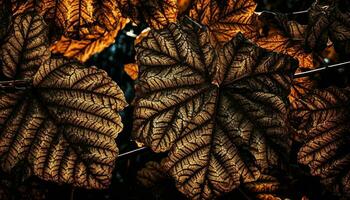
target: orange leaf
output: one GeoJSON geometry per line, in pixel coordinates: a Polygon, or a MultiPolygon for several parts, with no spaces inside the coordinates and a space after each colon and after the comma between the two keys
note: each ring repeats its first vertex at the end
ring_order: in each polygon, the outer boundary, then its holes
{"type": "Polygon", "coordinates": [[[138,78],[139,68],[137,64],[135,63],[131,63],[129,64],[125,64],[124,67],[124,71],[132,78],[130,79],[136,80],[138,78]]]}

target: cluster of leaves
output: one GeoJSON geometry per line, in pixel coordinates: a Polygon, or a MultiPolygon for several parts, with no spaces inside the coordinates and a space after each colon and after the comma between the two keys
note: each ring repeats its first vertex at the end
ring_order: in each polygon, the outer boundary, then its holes
{"type": "Polygon", "coordinates": [[[130,22],[141,26],[146,23],[148,27],[135,38],[136,62],[125,65],[125,71],[135,80],[135,90],[132,137],[138,145],[145,146],[162,155],[162,161],[150,161],[138,174],[139,181],[150,189],[164,182],[170,182],[189,199],[214,199],[226,193],[238,191],[258,199],[276,199],[295,197],[288,183],[296,177],[292,170],[308,174],[301,165],[309,166],[311,176],[318,176],[326,189],[343,198],[350,198],[350,153],[346,146],[350,144],[348,120],[350,116],[350,89],[332,87],[321,90],[316,80],[309,77],[294,78],[294,74],[326,65],[321,56],[331,48],[340,56],[350,56],[350,6],[348,2],[337,0],[318,0],[309,9],[309,23],[304,25],[284,14],[256,11],[257,3],[253,0],[35,0],[0,0],[0,59],[1,63],[0,102],[0,167],[6,173],[20,167],[44,180],[71,184],[79,187],[100,189],[109,187],[118,152],[115,139],[123,127],[119,113],[127,105],[123,92],[102,69],[84,66],[84,62],[113,43],[116,36],[130,22]]]}

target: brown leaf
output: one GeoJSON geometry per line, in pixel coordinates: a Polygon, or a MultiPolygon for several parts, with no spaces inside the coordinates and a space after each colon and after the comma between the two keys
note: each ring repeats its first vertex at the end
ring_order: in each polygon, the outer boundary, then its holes
{"type": "Polygon", "coordinates": [[[147,162],[144,168],[143,168],[137,172],[137,180],[144,186],[148,188],[153,187],[157,184],[162,183],[160,182],[164,181],[168,179],[167,173],[166,175],[163,165],[163,163],[152,161],[148,162],[147,162]]]}
{"type": "Polygon", "coordinates": [[[265,168],[280,164],[284,154],[289,148],[288,132],[286,124],[286,106],[291,80],[297,63],[288,56],[268,52],[250,43],[240,34],[226,45],[220,52],[216,52],[210,45],[208,33],[184,28],[176,24],[171,24],[168,28],[161,31],[151,31],[147,37],[136,47],[137,55],[137,62],[140,68],[140,76],[136,88],[136,100],[134,114],[134,137],[157,152],[170,150],[169,155],[166,159],[165,167],[177,182],[178,189],[189,197],[195,199],[209,199],[221,193],[230,191],[236,187],[242,182],[248,182],[256,180],[265,168]]]}
{"type": "Polygon", "coordinates": [[[293,103],[292,121],[296,129],[303,140],[303,145],[300,149],[298,155],[298,161],[310,167],[312,175],[321,177],[323,183],[333,190],[338,195],[344,195],[350,198],[350,153],[348,147],[350,143],[349,132],[349,120],[350,114],[349,110],[350,96],[350,89],[329,88],[322,90],[316,90],[310,93],[301,99],[293,103]]]}
{"type": "Polygon", "coordinates": [[[131,18],[135,23],[139,23],[139,22],[144,20],[148,23],[151,28],[156,29],[161,29],[166,27],[169,23],[177,21],[178,7],[177,9],[177,0],[122,0],[117,3],[119,3],[119,7],[125,17],[131,18]]]}
{"type": "Polygon", "coordinates": [[[261,175],[259,179],[253,182],[250,182],[243,185],[243,189],[244,187],[250,194],[254,194],[256,199],[263,200],[281,200],[281,199],[277,194],[280,189],[280,184],[278,180],[274,177],[269,175],[261,175]]]}
{"type": "Polygon", "coordinates": [[[32,77],[38,69],[44,60],[48,59],[50,55],[48,50],[47,27],[40,16],[36,15],[33,13],[29,13],[15,19],[11,27],[10,32],[1,48],[2,49],[1,54],[2,62],[4,63],[4,67],[2,69],[3,74],[9,78],[16,79],[24,79],[32,77]]]}
{"type": "MultiPolygon", "coordinates": [[[[0,166],[5,171],[9,171],[21,161],[27,161],[34,174],[43,179],[63,183],[69,183],[75,186],[90,188],[106,188],[110,182],[118,151],[115,139],[122,128],[121,119],[117,112],[123,109],[126,105],[123,93],[105,72],[94,67],[86,68],[74,62],[59,58],[46,59],[33,76],[29,76],[34,70],[29,71],[20,63],[14,66],[12,62],[5,63],[4,69],[12,67],[19,74],[25,74],[20,77],[32,80],[32,86],[20,91],[0,91],[0,166]]],[[[31,13],[15,18],[18,28],[13,34],[17,36],[26,31],[32,26],[43,23],[37,15],[31,13]],[[27,25],[28,20],[32,22],[27,25]]],[[[31,41],[37,41],[43,36],[35,33],[41,28],[36,28],[25,34],[32,36],[31,41]]],[[[21,40],[16,40],[18,46],[24,46],[21,40]]],[[[12,53],[24,53],[16,51],[12,53]]]]}
{"type": "Polygon", "coordinates": [[[143,40],[149,33],[151,29],[149,27],[143,30],[142,31],[136,38],[134,42],[134,44],[135,46],[143,40]]]}
{"type": "Polygon", "coordinates": [[[250,32],[255,29],[254,20],[255,16],[254,12],[257,5],[253,0],[229,0],[225,1],[209,0],[193,0],[193,6],[189,12],[190,17],[201,24],[206,26],[210,30],[211,42],[212,44],[217,45],[220,43],[224,43],[229,41],[239,32],[246,34],[250,32]]]}
{"type": "Polygon", "coordinates": [[[130,79],[136,80],[138,77],[139,69],[137,64],[135,63],[131,63],[129,64],[125,64],[124,67],[124,71],[132,78],[130,79]]]}
{"type": "Polygon", "coordinates": [[[115,38],[119,32],[128,22],[128,20],[122,17],[120,12],[117,6],[117,2],[112,0],[87,0],[62,0],[58,1],[44,0],[39,3],[36,9],[45,19],[49,23],[50,27],[55,34],[52,39],[60,39],[50,47],[54,53],[58,53],[70,58],[75,58],[82,62],[84,62],[93,55],[100,52],[114,42],[115,38]]]}
{"type": "Polygon", "coordinates": [[[178,8],[179,11],[178,11],[180,14],[185,12],[190,6],[192,2],[192,0],[177,0],[178,8]]]}
{"type": "Polygon", "coordinates": [[[349,10],[350,3],[347,1],[316,1],[311,7],[309,14],[309,24],[307,29],[307,33],[305,38],[307,44],[311,49],[318,50],[322,50],[327,47],[328,36],[334,44],[336,49],[338,53],[346,55],[350,55],[350,8],[349,10]]]}
{"type": "MultiPolygon", "coordinates": [[[[254,34],[256,36],[250,39],[257,43],[261,47],[272,51],[289,55],[293,57],[299,61],[299,67],[296,72],[301,72],[316,68],[316,65],[314,65],[312,53],[308,53],[303,49],[304,43],[305,26],[299,24],[295,21],[289,21],[287,17],[280,14],[276,14],[262,13],[258,18],[262,31],[258,33],[254,34]]],[[[289,96],[290,101],[293,101],[309,91],[315,87],[316,83],[315,81],[308,77],[304,77],[293,80],[292,88],[291,93],[289,96]]]]}
{"type": "Polygon", "coordinates": [[[127,19],[122,18],[115,30],[108,32],[99,27],[94,27],[97,29],[92,33],[85,35],[85,37],[78,40],[71,39],[64,36],[62,36],[60,40],[53,44],[50,48],[52,52],[58,54],[62,54],[66,57],[71,58],[75,58],[82,62],[84,62],[90,58],[93,55],[100,52],[115,42],[115,38],[119,32],[119,31],[123,29],[128,22],[127,19]]]}

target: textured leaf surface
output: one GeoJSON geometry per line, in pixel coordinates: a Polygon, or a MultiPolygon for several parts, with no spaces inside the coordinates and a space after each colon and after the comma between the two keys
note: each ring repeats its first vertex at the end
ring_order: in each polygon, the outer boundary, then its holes
{"type": "Polygon", "coordinates": [[[193,0],[193,6],[190,10],[190,17],[201,24],[206,26],[210,30],[211,40],[212,44],[224,43],[231,40],[239,31],[244,34],[250,32],[255,29],[253,24],[255,16],[254,12],[257,5],[253,0],[229,0],[225,1],[209,0],[193,0]]]}
{"type": "Polygon", "coordinates": [[[4,42],[2,46],[1,56],[4,66],[2,69],[3,74],[9,78],[18,79],[23,79],[32,77],[39,67],[43,61],[47,59],[50,55],[48,49],[47,40],[47,26],[43,22],[41,17],[33,13],[29,13],[15,19],[12,25],[10,32],[4,42]]]}
{"type": "Polygon", "coordinates": [[[144,168],[143,168],[137,172],[137,178],[140,183],[144,186],[148,188],[155,186],[155,185],[160,183],[163,181],[167,180],[168,178],[167,174],[166,174],[161,162],[149,161],[151,162],[147,162],[144,168]]]}
{"type": "Polygon", "coordinates": [[[334,190],[335,194],[340,195],[350,196],[350,152],[348,147],[350,143],[349,130],[349,116],[350,94],[349,89],[328,88],[323,90],[316,90],[294,103],[293,107],[292,118],[295,126],[304,142],[298,154],[298,162],[309,166],[313,175],[322,177],[322,182],[334,190]]]}
{"type": "MultiPolygon", "coordinates": [[[[70,183],[74,185],[89,188],[106,188],[110,182],[118,150],[115,139],[122,128],[121,120],[118,111],[122,110],[126,105],[125,99],[121,90],[104,71],[93,68],[86,68],[74,62],[59,58],[51,58],[44,61],[33,76],[28,76],[34,72],[22,67],[23,63],[4,62],[4,69],[12,67],[19,74],[26,74],[20,77],[31,80],[32,86],[20,91],[0,91],[0,166],[5,171],[10,171],[20,162],[24,161],[36,175],[43,179],[63,183],[70,183]]],[[[38,16],[31,13],[16,17],[15,22],[21,21],[32,20],[32,24],[41,24],[38,16]]],[[[37,41],[43,37],[39,34],[34,36],[31,32],[40,30],[40,25],[25,35],[32,35],[31,41],[37,41]]],[[[21,35],[29,28],[24,25],[18,28],[14,35],[21,35]]],[[[16,40],[18,46],[25,46],[26,42],[20,44],[21,40],[16,40]]],[[[13,51],[13,56],[19,56],[14,53],[23,54],[19,51],[13,51]]],[[[39,60],[43,58],[38,56],[39,60]]]]}
{"type": "Polygon", "coordinates": [[[136,87],[136,99],[134,115],[134,137],[157,152],[170,150],[165,167],[175,179],[179,190],[194,199],[210,198],[223,192],[227,192],[238,186],[242,182],[254,181],[259,177],[260,171],[278,164],[289,147],[288,132],[286,125],[286,105],[291,79],[295,69],[296,62],[288,56],[268,52],[250,43],[239,34],[235,39],[231,41],[218,53],[210,45],[208,33],[181,27],[174,23],[168,28],[160,32],[152,31],[137,47],[137,59],[140,70],[140,77],[136,87]]]}
{"type": "MultiPolygon", "coordinates": [[[[257,43],[261,47],[272,51],[289,55],[293,57],[299,61],[299,67],[296,72],[300,72],[305,71],[312,69],[316,67],[313,62],[313,57],[312,53],[308,53],[303,49],[304,43],[305,26],[299,24],[295,21],[289,21],[287,16],[280,14],[276,14],[262,13],[258,18],[262,31],[253,35],[255,35],[251,40],[257,43]]],[[[290,101],[293,101],[312,89],[315,88],[316,83],[308,77],[304,77],[293,80],[291,93],[289,96],[290,101]]]]}
{"type": "Polygon", "coordinates": [[[156,29],[161,29],[165,27],[172,22],[176,22],[177,18],[178,11],[177,4],[177,0],[120,0],[119,3],[119,7],[125,17],[131,18],[135,23],[139,23],[140,21],[144,20],[148,23],[151,28],[156,29]]]}
{"type": "Polygon", "coordinates": [[[281,200],[281,199],[277,194],[280,188],[280,184],[278,180],[274,177],[269,175],[261,175],[259,179],[253,182],[247,183],[243,185],[244,189],[245,189],[250,193],[254,194],[256,199],[263,200],[281,200]]]}
{"type": "Polygon", "coordinates": [[[136,80],[138,78],[139,68],[137,64],[135,63],[132,63],[124,65],[124,71],[132,78],[130,79],[136,80]]]}

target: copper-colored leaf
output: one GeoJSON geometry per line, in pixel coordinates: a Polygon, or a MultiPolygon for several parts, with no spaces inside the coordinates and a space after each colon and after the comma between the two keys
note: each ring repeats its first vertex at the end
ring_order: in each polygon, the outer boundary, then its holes
{"type": "Polygon", "coordinates": [[[149,27],[143,30],[142,31],[139,35],[135,38],[134,45],[136,45],[142,41],[149,33],[151,29],[149,27]]]}
{"type": "Polygon", "coordinates": [[[177,0],[121,0],[119,2],[119,6],[124,16],[130,18],[137,23],[143,20],[146,20],[150,27],[154,29],[161,29],[165,27],[172,22],[176,22],[177,18],[178,11],[177,6],[177,0]]]}
{"type": "MultiPolygon", "coordinates": [[[[117,111],[122,110],[126,105],[123,93],[105,72],[94,67],[86,68],[76,63],[60,58],[45,59],[31,78],[32,70],[30,72],[19,63],[5,62],[4,69],[13,67],[18,74],[25,74],[20,77],[28,79],[32,84],[24,90],[16,91],[0,91],[0,166],[5,171],[9,171],[21,161],[27,161],[34,174],[45,180],[49,180],[61,183],[70,183],[74,185],[89,188],[106,188],[110,182],[118,150],[115,139],[122,128],[121,120],[117,111]]],[[[31,13],[16,17],[15,23],[22,22],[22,26],[18,25],[13,34],[17,36],[27,31],[28,27],[43,23],[37,15],[31,13]],[[26,25],[30,19],[30,25],[26,25]]],[[[35,26],[39,28],[31,29],[26,35],[32,35],[31,41],[38,41],[42,36],[36,33],[42,26],[35,26]]],[[[16,40],[16,45],[23,46],[29,41],[16,40]]],[[[13,56],[17,57],[24,53],[14,50],[13,56]]]]}
{"type": "MultiPolygon", "coordinates": [[[[280,14],[276,14],[262,13],[259,18],[263,31],[254,35],[256,36],[251,39],[255,42],[261,47],[269,50],[289,55],[293,57],[299,61],[299,67],[296,72],[300,72],[312,69],[314,69],[316,66],[313,61],[313,57],[312,53],[308,53],[303,49],[304,43],[305,26],[299,24],[295,21],[288,21],[287,17],[280,14]]],[[[289,96],[290,101],[293,101],[309,91],[314,88],[316,83],[308,77],[304,77],[293,80],[293,83],[291,93],[289,96]]]]}
{"type": "Polygon", "coordinates": [[[75,58],[83,62],[84,62],[93,55],[101,51],[113,43],[115,38],[119,32],[128,22],[128,20],[122,17],[120,12],[117,6],[117,2],[112,0],[61,0],[57,1],[45,0],[40,2],[36,9],[45,19],[50,24],[51,31],[55,33],[52,39],[58,38],[59,40],[51,46],[51,49],[54,53],[58,53],[70,58],[75,58]]]}
{"type": "Polygon", "coordinates": [[[350,55],[350,11],[349,7],[350,5],[349,1],[316,1],[311,7],[309,14],[309,23],[306,36],[306,43],[310,48],[318,50],[322,50],[326,47],[328,40],[328,36],[333,42],[338,53],[346,55],[350,55]]]}
{"type": "Polygon", "coordinates": [[[149,161],[151,162],[146,163],[145,167],[138,171],[137,174],[137,178],[140,183],[144,186],[149,188],[155,186],[155,185],[160,183],[163,181],[167,180],[168,178],[167,174],[166,174],[161,162],[149,161]]]}
{"type": "Polygon", "coordinates": [[[294,102],[292,116],[292,121],[296,129],[304,142],[298,154],[298,162],[309,166],[313,175],[321,177],[323,183],[333,190],[337,195],[344,195],[350,198],[350,158],[349,143],[350,145],[349,129],[350,109],[349,111],[350,99],[350,89],[345,89],[330,88],[322,90],[316,90],[310,93],[298,101],[294,102]]]}
{"type": "Polygon", "coordinates": [[[138,77],[139,69],[137,64],[135,63],[132,63],[124,65],[124,71],[132,78],[130,79],[136,80],[138,77]]]}
{"type": "Polygon", "coordinates": [[[50,55],[48,50],[47,27],[40,16],[36,15],[32,12],[21,17],[17,17],[12,24],[10,32],[5,40],[4,44],[2,46],[1,56],[4,66],[2,69],[3,74],[9,78],[18,79],[24,79],[33,76],[38,69],[42,62],[47,59],[50,55]]]}
{"type": "Polygon", "coordinates": [[[184,12],[188,9],[192,2],[192,0],[177,0],[178,8],[179,11],[178,11],[180,14],[184,12]]]}
{"type": "Polygon", "coordinates": [[[259,179],[253,182],[247,183],[243,185],[243,189],[244,187],[250,194],[254,194],[256,198],[256,199],[263,200],[281,200],[281,199],[277,194],[280,188],[280,184],[278,180],[274,177],[269,175],[261,175],[259,179]]]}
{"type": "Polygon", "coordinates": [[[180,191],[194,199],[209,199],[223,192],[227,192],[238,186],[242,182],[247,182],[256,180],[263,169],[277,165],[283,158],[289,147],[289,138],[286,124],[287,116],[286,104],[292,76],[296,67],[296,61],[288,56],[266,51],[250,43],[240,34],[217,53],[212,46],[211,48],[208,33],[184,28],[177,24],[171,24],[168,28],[159,32],[153,31],[136,47],[137,55],[137,62],[140,68],[140,76],[136,88],[136,98],[134,114],[134,137],[157,152],[170,150],[169,155],[166,159],[165,167],[174,178],[180,191]]]}
{"type": "Polygon", "coordinates": [[[231,40],[238,32],[242,32],[243,34],[251,32],[255,29],[254,20],[255,16],[254,12],[257,5],[253,0],[229,0],[225,1],[209,0],[193,0],[193,6],[190,11],[190,17],[201,24],[206,26],[210,30],[211,40],[212,44],[224,43],[231,40]]]}
{"type": "Polygon", "coordinates": [[[96,28],[94,32],[86,35],[82,39],[78,40],[71,39],[64,36],[62,36],[60,40],[53,44],[50,49],[54,53],[60,53],[69,58],[75,58],[83,62],[87,60],[93,55],[100,52],[113,43],[114,43],[116,37],[120,30],[124,28],[128,20],[123,18],[115,29],[114,31],[108,32],[99,27],[94,27],[96,28]]]}

